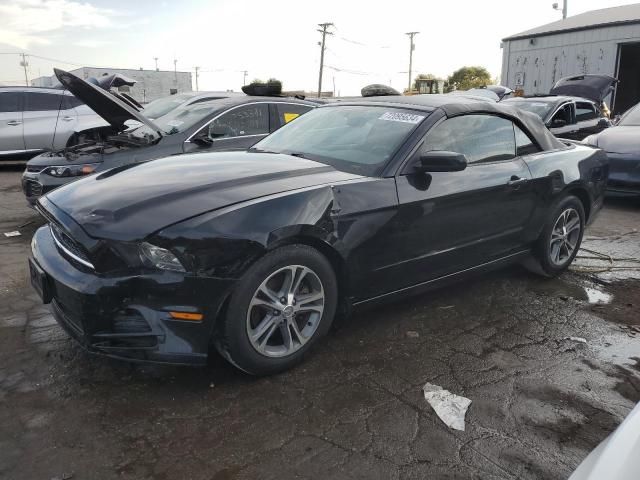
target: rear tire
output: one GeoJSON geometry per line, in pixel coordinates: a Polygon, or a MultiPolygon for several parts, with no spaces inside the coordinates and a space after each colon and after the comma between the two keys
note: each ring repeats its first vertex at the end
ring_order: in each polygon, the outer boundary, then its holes
{"type": "Polygon", "coordinates": [[[338,295],[336,277],[330,263],[320,252],[306,245],[289,245],[270,252],[251,266],[239,281],[229,301],[220,338],[216,345],[221,354],[236,367],[247,373],[255,375],[269,375],[289,369],[301,362],[312,347],[330,328],[335,315],[338,295]]]}
{"type": "Polygon", "coordinates": [[[568,195],[559,200],[553,208],[540,236],[537,241],[533,253],[536,265],[533,271],[548,277],[554,277],[567,270],[577,254],[583,237],[585,225],[585,216],[583,204],[578,198],[572,195],[568,195]]]}

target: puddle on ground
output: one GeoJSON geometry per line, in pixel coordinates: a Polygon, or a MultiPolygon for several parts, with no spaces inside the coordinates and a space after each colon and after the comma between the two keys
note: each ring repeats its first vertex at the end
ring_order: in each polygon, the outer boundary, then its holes
{"type": "Polygon", "coordinates": [[[598,289],[589,287],[583,287],[585,292],[587,296],[587,299],[590,304],[608,304],[612,302],[613,296],[612,295],[598,289]]]}
{"type": "Polygon", "coordinates": [[[590,346],[592,350],[598,358],[606,362],[622,366],[634,365],[636,358],[640,357],[640,335],[611,335],[600,338],[600,341],[590,346]]]}

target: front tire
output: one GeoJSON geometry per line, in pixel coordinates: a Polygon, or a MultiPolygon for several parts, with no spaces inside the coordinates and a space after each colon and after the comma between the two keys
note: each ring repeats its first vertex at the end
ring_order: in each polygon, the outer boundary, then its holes
{"type": "Polygon", "coordinates": [[[560,200],[553,209],[535,246],[534,255],[543,275],[550,277],[554,277],[567,270],[577,254],[583,237],[585,225],[585,216],[583,204],[578,198],[572,195],[568,195],[560,200]]]}
{"type": "Polygon", "coordinates": [[[335,315],[338,294],[335,274],[330,263],[320,252],[306,245],[289,245],[270,252],[254,264],[240,280],[230,300],[223,323],[222,335],[217,347],[224,357],[241,370],[254,375],[265,375],[277,373],[291,368],[302,361],[312,346],[328,332],[335,315]]]}

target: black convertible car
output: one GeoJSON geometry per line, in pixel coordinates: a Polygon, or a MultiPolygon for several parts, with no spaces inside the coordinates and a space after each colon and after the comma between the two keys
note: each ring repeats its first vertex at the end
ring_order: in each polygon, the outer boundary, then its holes
{"type": "Polygon", "coordinates": [[[562,143],[550,134],[537,116],[495,103],[445,95],[383,97],[336,103],[315,109],[243,152],[198,154],[115,168],[57,189],[39,200],[36,207],[49,222],[32,237],[31,280],[63,328],[90,351],[125,359],[202,365],[212,344],[235,366],[253,374],[268,374],[292,367],[329,328],[337,312],[422,291],[465,276],[524,259],[536,259],[535,268],[550,277],[564,271],[577,254],[585,227],[601,206],[609,167],[604,152],[587,146],[562,143]]]}
{"type": "Polygon", "coordinates": [[[38,155],[28,162],[22,178],[22,187],[28,202],[33,205],[39,196],[83,176],[119,166],[177,154],[213,151],[245,150],[292,119],[314,108],[318,103],[295,98],[281,97],[264,97],[241,95],[194,103],[184,107],[179,107],[152,121],[134,107],[131,103],[68,72],[56,69],[55,73],[61,84],[108,122],[107,131],[95,138],[88,138],[71,147],[38,155]]]}

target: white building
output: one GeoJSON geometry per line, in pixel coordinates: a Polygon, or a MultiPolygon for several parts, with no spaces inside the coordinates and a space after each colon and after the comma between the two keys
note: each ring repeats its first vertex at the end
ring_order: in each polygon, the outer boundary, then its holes
{"type": "MultiPolygon", "coordinates": [[[[141,103],[147,103],[153,100],[173,94],[192,91],[192,76],[190,72],[154,70],[82,67],[81,68],[69,71],[79,77],[85,79],[92,77],[98,78],[104,75],[115,74],[121,74],[137,81],[133,87],[120,87],[119,90],[128,94],[141,103]]],[[[32,86],[50,87],[59,83],[54,76],[36,78],[31,81],[32,86]]]]}
{"type": "Polygon", "coordinates": [[[606,74],[618,78],[619,84],[608,101],[615,113],[621,113],[640,101],[640,3],[591,11],[535,28],[503,39],[502,84],[511,88],[523,90],[526,95],[547,93],[557,80],[564,77],[581,74],[606,74]]]}

